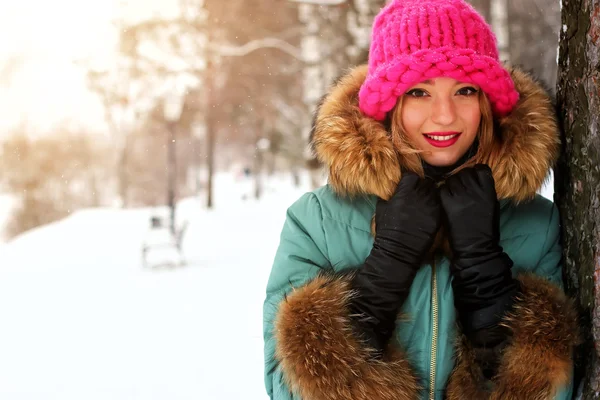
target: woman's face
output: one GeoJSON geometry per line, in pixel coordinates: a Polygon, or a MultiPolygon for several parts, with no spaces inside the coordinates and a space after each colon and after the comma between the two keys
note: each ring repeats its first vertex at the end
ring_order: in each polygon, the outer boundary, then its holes
{"type": "Polygon", "coordinates": [[[409,141],[418,149],[423,151],[420,156],[431,166],[449,166],[454,164],[464,155],[474,142],[477,134],[481,118],[481,111],[479,101],[479,86],[469,83],[462,83],[451,78],[440,77],[414,85],[403,96],[401,111],[401,121],[409,141]]]}

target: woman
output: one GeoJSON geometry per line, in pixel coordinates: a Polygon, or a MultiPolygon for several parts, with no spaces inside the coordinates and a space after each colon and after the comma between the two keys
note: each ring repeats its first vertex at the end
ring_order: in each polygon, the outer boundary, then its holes
{"type": "Polygon", "coordinates": [[[289,208],[267,289],[264,317],[266,387],[271,399],[537,399],[569,399],[572,391],[572,353],[578,339],[575,310],[561,289],[561,250],[559,242],[559,216],[554,205],[537,194],[559,152],[559,132],[550,98],[533,79],[516,69],[507,70],[499,63],[495,37],[480,15],[463,0],[392,0],[375,19],[368,67],[356,67],[333,88],[317,111],[312,142],[319,159],[329,168],[329,184],[303,196],[289,208]]]}

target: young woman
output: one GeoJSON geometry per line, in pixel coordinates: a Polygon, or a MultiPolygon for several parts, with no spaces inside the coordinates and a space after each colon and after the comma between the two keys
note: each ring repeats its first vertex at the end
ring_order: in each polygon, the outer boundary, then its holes
{"type": "Polygon", "coordinates": [[[361,399],[568,399],[572,391],[572,353],[578,339],[577,320],[573,306],[562,291],[561,252],[559,241],[559,216],[554,205],[537,194],[559,152],[559,134],[553,108],[547,94],[532,78],[516,69],[506,69],[499,63],[495,37],[481,16],[463,0],[394,0],[381,11],[374,23],[369,65],[354,69],[331,90],[317,112],[312,142],[319,159],[329,168],[329,184],[307,194],[289,208],[268,285],[264,307],[265,381],[271,399],[338,400],[361,399]]]}

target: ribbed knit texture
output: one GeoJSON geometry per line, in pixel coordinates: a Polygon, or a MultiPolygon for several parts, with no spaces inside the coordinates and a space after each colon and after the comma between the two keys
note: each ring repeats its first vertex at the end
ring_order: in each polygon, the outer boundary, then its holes
{"type": "Polygon", "coordinates": [[[487,95],[495,115],[503,116],[511,112],[519,98],[510,75],[500,63],[495,37],[490,27],[471,5],[462,0],[395,0],[382,9],[374,21],[369,58],[369,69],[367,77],[359,93],[359,106],[364,114],[378,120],[383,120],[396,103],[399,96],[405,93],[407,89],[424,80],[439,77],[450,77],[462,82],[478,84],[487,95]]]}

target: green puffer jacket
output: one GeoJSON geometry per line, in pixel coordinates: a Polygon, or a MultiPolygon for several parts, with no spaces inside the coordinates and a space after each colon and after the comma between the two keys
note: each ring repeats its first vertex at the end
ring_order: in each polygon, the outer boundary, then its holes
{"type": "Polygon", "coordinates": [[[572,392],[572,351],[578,340],[577,320],[572,303],[562,293],[561,250],[559,242],[559,216],[554,204],[534,193],[542,184],[557,153],[558,135],[552,109],[547,96],[534,81],[519,71],[511,71],[522,100],[510,118],[500,121],[502,141],[497,143],[504,157],[488,162],[493,171],[501,207],[501,246],[514,262],[513,273],[521,282],[522,290],[513,312],[504,319],[512,334],[510,342],[502,353],[497,376],[488,382],[473,361],[473,350],[457,326],[448,260],[442,241],[438,241],[435,261],[420,268],[398,318],[394,340],[382,360],[372,360],[351,332],[346,305],[352,293],[349,289],[350,271],[363,263],[371,250],[373,239],[371,223],[378,197],[388,198],[400,177],[388,171],[399,171],[403,160],[393,150],[383,127],[361,117],[356,111],[356,94],[364,77],[364,66],[353,71],[334,88],[320,108],[314,133],[314,143],[317,154],[330,168],[329,184],[302,197],[289,208],[268,284],[264,308],[265,382],[269,396],[275,400],[409,399],[569,399],[572,392]],[[371,143],[366,155],[365,142],[371,143]]]}

